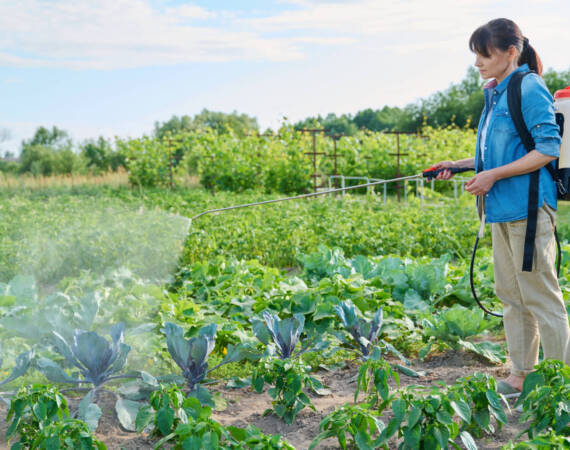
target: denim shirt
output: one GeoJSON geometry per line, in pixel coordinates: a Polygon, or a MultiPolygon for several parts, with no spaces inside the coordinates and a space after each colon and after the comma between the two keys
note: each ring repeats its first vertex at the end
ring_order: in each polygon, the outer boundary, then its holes
{"type": "MultiPolygon", "coordinates": [[[[525,156],[527,152],[517,132],[508,110],[507,95],[507,87],[512,73],[499,84],[494,80],[484,87],[485,106],[479,122],[475,159],[476,172],[488,170],[508,164],[525,156]],[[481,159],[480,139],[482,129],[489,110],[491,114],[485,141],[485,159],[481,159]]],[[[523,118],[534,140],[536,150],[548,156],[559,157],[561,141],[553,107],[553,100],[541,77],[535,74],[529,74],[523,78],[521,89],[523,118]]],[[[528,195],[530,175],[525,174],[500,180],[495,183],[486,195],[485,202],[486,222],[508,222],[527,218],[528,210],[528,195]]],[[[557,194],[556,187],[549,172],[544,167],[540,169],[539,182],[539,209],[545,202],[555,210],[557,205],[557,194]]],[[[524,64],[514,71],[529,71],[528,65],[524,64]]]]}

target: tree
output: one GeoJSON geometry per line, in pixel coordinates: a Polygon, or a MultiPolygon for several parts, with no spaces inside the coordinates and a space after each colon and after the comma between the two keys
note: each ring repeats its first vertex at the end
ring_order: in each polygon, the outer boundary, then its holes
{"type": "Polygon", "coordinates": [[[163,123],[155,122],[155,128],[154,132],[155,136],[161,139],[169,132],[173,135],[181,134],[185,132],[189,132],[197,129],[190,116],[186,115],[179,117],[175,115],[170,119],[163,123]]]}
{"type": "Polygon", "coordinates": [[[294,126],[294,129],[299,130],[305,128],[322,128],[327,129],[329,134],[337,134],[352,135],[356,133],[357,128],[352,118],[349,114],[344,114],[341,116],[337,116],[333,113],[330,113],[324,118],[320,116],[308,118],[302,121],[297,122],[294,126]]]}
{"type": "Polygon", "coordinates": [[[73,152],[73,144],[67,132],[54,126],[51,130],[44,127],[39,127],[30,140],[22,142],[22,150],[20,158],[21,163],[20,168],[20,172],[30,172],[35,176],[41,175],[46,176],[79,172],[84,170],[84,162],[80,156],[73,152]]]}
{"type": "Polygon", "coordinates": [[[119,167],[125,167],[125,156],[121,153],[113,149],[110,141],[101,136],[96,140],[91,139],[84,142],[81,146],[81,153],[85,158],[87,162],[87,166],[90,170],[94,170],[98,172],[105,172],[110,170],[117,171],[119,167]]]}
{"type": "Polygon", "coordinates": [[[553,69],[549,69],[543,74],[543,78],[550,92],[553,94],[558,90],[563,89],[568,86],[570,86],[570,69],[566,71],[557,72],[553,69]]]}
{"type": "Polygon", "coordinates": [[[243,136],[254,132],[258,132],[259,126],[255,117],[251,117],[246,114],[240,114],[235,111],[229,114],[222,112],[215,112],[204,109],[192,118],[186,115],[180,117],[174,116],[165,123],[156,122],[154,133],[157,138],[164,138],[169,131],[173,136],[187,131],[191,131],[202,128],[208,127],[220,133],[226,133],[233,132],[240,136],[243,136]]]}
{"type": "Polygon", "coordinates": [[[71,146],[71,141],[67,132],[54,126],[50,130],[42,126],[40,126],[35,132],[33,137],[28,141],[22,141],[22,148],[38,145],[41,145],[56,148],[66,147],[71,146]]]}

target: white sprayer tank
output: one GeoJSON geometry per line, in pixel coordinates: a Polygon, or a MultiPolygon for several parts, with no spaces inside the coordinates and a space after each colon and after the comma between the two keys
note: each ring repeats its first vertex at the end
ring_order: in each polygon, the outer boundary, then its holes
{"type": "Polygon", "coordinates": [[[560,151],[559,168],[570,168],[570,85],[564,89],[556,91],[554,95],[554,106],[555,112],[560,114],[564,117],[562,142],[560,151]]]}

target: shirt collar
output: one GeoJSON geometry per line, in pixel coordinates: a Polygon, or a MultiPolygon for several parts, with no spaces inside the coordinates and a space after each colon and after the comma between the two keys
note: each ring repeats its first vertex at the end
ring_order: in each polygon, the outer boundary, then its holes
{"type": "Polygon", "coordinates": [[[507,87],[511,77],[516,72],[524,71],[528,73],[529,69],[528,64],[525,63],[516,69],[504,79],[501,83],[497,83],[496,78],[484,85],[483,89],[493,89],[499,94],[503,92],[507,87]]]}

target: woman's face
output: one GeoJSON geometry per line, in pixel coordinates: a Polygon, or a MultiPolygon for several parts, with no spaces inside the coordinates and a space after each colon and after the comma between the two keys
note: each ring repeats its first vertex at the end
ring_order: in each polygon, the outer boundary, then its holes
{"type": "Polygon", "coordinates": [[[483,79],[491,79],[493,78],[500,82],[510,74],[516,68],[515,63],[516,49],[512,46],[506,51],[491,48],[489,51],[489,58],[476,52],[475,66],[479,71],[483,79]]]}

